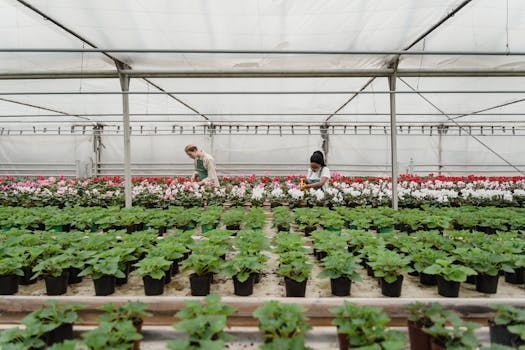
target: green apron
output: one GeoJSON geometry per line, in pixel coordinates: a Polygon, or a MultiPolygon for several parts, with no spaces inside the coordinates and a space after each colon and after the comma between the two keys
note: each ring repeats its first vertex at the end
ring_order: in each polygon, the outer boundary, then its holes
{"type": "Polygon", "coordinates": [[[199,180],[201,181],[207,178],[208,176],[208,172],[206,168],[204,166],[203,160],[199,159],[197,161],[197,169],[199,180]]]}

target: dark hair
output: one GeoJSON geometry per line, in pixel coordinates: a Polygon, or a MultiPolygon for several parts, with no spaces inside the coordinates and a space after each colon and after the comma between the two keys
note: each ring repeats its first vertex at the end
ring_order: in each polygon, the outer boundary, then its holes
{"type": "Polygon", "coordinates": [[[310,158],[310,162],[313,162],[318,164],[322,166],[322,167],[326,166],[323,153],[320,151],[315,151],[310,158]]]}

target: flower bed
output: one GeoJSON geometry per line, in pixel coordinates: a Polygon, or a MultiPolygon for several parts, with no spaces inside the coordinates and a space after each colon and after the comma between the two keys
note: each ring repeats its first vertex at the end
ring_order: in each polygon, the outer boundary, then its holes
{"type": "MultiPolygon", "coordinates": [[[[318,205],[339,206],[371,205],[376,206],[389,205],[391,198],[391,182],[389,178],[369,177],[346,177],[335,174],[330,181],[330,188],[325,192],[313,190],[306,192],[297,189],[301,176],[273,177],[222,177],[220,186],[216,187],[189,182],[187,178],[148,178],[138,177],[133,179],[132,195],[134,204],[146,207],[191,206],[198,206],[228,203],[235,206],[247,204],[260,205],[265,202],[277,204],[286,203],[293,207],[318,205]]],[[[405,207],[419,207],[423,205],[455,206],[466,205],[489,206],[525,206],[525,177],[490,177],[478,176],[456,177],[435,176],[431,175],[424,177],[401,175],[398,182],[399,204],[405,207]]],[[[77,205],[84,206],[124,206],[124,182],[122,177],[91,178],[87,179],[44,177],[30,178],[0,177],[0,205],[21,206],[25,207],[55,205],[60,207],[77,205]]]]}

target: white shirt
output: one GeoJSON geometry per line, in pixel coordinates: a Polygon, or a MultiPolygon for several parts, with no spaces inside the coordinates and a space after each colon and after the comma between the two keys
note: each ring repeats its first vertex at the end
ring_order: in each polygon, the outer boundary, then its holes
{"type": "Polygon", "coordinates": [[[322,167],[322,171],[321,169],[315,172],[312,171],[310,167],[308,170],[307,177],[308,180],[319,180],[319,182],[322,177],[327,177],[327,180],[322,187],[323,190],[326,190],[328,188],[330,176],[330,172],[329,168],[325,166],[326,167],[322,167]]]}

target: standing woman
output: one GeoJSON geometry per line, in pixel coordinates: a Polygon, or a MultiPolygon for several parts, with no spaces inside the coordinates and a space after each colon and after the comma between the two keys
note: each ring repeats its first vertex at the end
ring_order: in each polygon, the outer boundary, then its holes
{"type": "Polygon", "coordinates": [[[185,152],[188,156],[194,160],[194,169],[195,171],[192,177],[192,181],[199,181],[199,183],[203,183],[212,184],[217,186],[219,183],[218,178],[216,172],[216,167],[214,158],[212,156],[200,149],[198,149],[196,145],[190,144],[185,147],[185,152]]]}
{"type": "Polygon", "coordinates": [[[319,189],[324,191],[328,188],[330,176],[330,169],[326,166],[323,153],[320,151],[315,151],[310,158],[310,167],[308,170],[306,184],[302,187],[307,189],[310,188],[319,189]]]}

